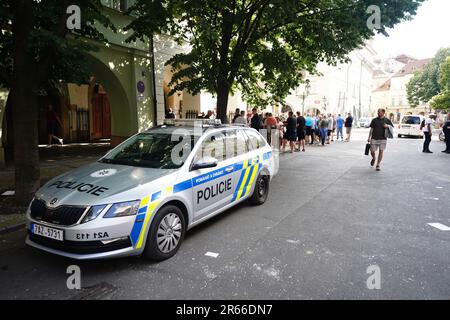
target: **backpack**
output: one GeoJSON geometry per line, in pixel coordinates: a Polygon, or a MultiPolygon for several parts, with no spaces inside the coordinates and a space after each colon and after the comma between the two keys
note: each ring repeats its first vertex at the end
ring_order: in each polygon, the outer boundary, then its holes
{"type": "Polygon", "coordinates": [[[420,126],[420,130],[422,130],[425,126],[425,119],[423,119],[420,126]]]}

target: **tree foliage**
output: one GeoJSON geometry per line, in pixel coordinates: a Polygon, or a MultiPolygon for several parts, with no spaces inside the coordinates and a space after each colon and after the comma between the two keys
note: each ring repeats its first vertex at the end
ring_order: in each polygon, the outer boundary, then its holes
{"type": "Polygon", "coordinates": [[[446,60],[441,64],[440,69],[439,85],[440,85],[442,89],[441,93],[433,97],[430,103],[433,108],[436,109],[450,111],[450,56],[448,56],[446,60]]]}
{"type": "Polygon", "coordinates": [[[442,86],[439,82],[440,76],[440,66],[450,54],[450,47],[440,49],[432,60],[424,66],[424,70],[417,72],[407,85],[407,93],[409,104],[413,107],[419,106],[422,102],[427,103],[435,96],[439,94],[442,90],[442,86]]]}
{"type": "Polygon", "coordinates": [[[381,10],[381,25],[378,32],[384,33],[402,20],[407,19],[414,15],[422,0],[232,0],[137,0],[135,6],[130,9],[137,18],[128,28],[135,31],[130,39],[141,38],[162,32],[167,32],[180,42],[188,43],[191,47],[191,52],[178,54],[168,61],[175,71],[171,84],[172,92],[185,89],[194,94],[206,90],[218,96],[218,109],[225,109],[229,93],[236,89],[242,90],[245,98],[265,104],[282,99],[303,80],[302,69],[313,73],[318,62],[325,61],[331,64],[347,60],[347,53],[364,44],[364,40],[373,36],[375,31],[367,28],[367,21],[370,15],[366,12],[369,5],[378,5],[381,10]]]}

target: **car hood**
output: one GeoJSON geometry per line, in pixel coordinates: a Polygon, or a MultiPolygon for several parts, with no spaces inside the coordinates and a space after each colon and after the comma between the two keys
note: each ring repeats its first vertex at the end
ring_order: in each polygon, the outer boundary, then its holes
{"type": "MultiPolygon", "coordinates": [[[[67,173],[54,178],[48,182],[36,193],[36,197],[45,201],[51,206],[58,206],[62,204],[69,205],[85,205],[98,204],[103,202],[103,200],[138,187],[170,174],[177,171],[174,169],[157,169],[118,165],[114,165],[97,162],[92,164],[78,168],[67,173]]],[[[137,199],[139,195],[135,195],[137,199]]],[[[125,201],[130,199],[122,199],[125,201]]]]}

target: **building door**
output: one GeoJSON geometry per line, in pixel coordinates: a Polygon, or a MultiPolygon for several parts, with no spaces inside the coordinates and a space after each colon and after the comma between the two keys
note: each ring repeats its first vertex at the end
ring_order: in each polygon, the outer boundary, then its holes
{"type": "Polygon", "coordinates": [[[93,138],[94,139],[102,139],[111,137],[111,119],[110,104],[106,93],[104,93],[99,90],[99,92],[93,94],[92,101],[93,138]]]}

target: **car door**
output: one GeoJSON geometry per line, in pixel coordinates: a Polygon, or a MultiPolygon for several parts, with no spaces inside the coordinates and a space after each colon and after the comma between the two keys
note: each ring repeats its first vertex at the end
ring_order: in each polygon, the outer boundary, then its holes
{"type": "Polygon", "coordinates": [[[217,131],[206,136],[202,142],[194,157],[193,163],[205,158],[216,158],[218,162],[216,167],[194,170],[190,172],[192,179],[194,221],[201,219],[209,214],[230,203],[232,198],[235,184],[233,177],[234,169],[234,158],[228,158],[226,155],[225,142],[226,136],[223,131],[217,131]]]}

